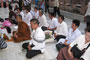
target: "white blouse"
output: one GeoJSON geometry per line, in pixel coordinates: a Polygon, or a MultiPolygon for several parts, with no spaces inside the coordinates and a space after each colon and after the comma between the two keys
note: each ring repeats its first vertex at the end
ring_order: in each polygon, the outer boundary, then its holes
{"type": "MultiPolygon", "coordinates": [[[[77,47],[81,50],[85,48],[89,45],[90,42],[89,42],[85,44],[85,35],[82,35],[79,37],[69,45],[72,47],[76,44],[78,44],[78,46],[77,47]]],[[[90,45],[89,47],[81,57],[86,60],[90,60],[90,45]]]]}

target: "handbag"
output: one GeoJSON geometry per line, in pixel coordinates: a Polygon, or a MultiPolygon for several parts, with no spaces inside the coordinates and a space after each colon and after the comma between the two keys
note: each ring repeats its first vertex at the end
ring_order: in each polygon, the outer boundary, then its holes
{"type": "Polygon", "coordinates": [[[81,50],[76,46],[79,44],[74,45],[71,49],[71,53],[72,52],[74,57],[79,59],[85,52],[88,48],[90,45],[90,44],[85,48],[81,50]]]}

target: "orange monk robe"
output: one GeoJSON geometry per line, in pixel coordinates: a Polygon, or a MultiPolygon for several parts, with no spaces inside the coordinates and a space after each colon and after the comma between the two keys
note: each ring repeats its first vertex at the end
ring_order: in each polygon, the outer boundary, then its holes
{"type": "Polygon", "coordinates": [[[22,21],[18,23],[18,28],[17,33],[16,33],[18,37],[16,39],[13,35],[13,37],[14,42],[19,42],[31,39],[31,33],[29,27],[25,22],[22,21]]]}

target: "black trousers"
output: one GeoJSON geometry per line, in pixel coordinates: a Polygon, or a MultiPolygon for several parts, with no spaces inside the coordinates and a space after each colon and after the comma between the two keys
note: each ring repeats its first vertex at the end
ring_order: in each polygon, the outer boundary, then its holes
{"type": "MultiPolygon", "coordinates": [[[[41,51],[39,50],[28,50],[28,48],[27,48],[29,44],[30,43],[24,43],[22,46],[23,48],[27,50],[26,56],[27,58],[31,58],[39,54],[41,54],[41,51]]],[[[32,43],[31,48],[35,46],[33,45],[32,43]]]]}
{"type": "Polygon", "coordinates": [[[45,12],[49,12],[49,5],[47,3],[45,6],[45,12]]]}
{"type": "Polygon", "coordinates": [[[90,26],[90,22],[87,22],[87,26],[90,26]]]}
{"type": "Polygon", "coordinates": [[[59,17],[60,14],[60,10],[59,7],[54,7],[54,8],[55,17],[57,13],[59,17]]]}

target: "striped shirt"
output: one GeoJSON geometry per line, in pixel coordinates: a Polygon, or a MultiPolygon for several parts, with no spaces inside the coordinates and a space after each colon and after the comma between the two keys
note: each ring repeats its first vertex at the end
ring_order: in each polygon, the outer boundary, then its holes
{"type": "Polygon", "coordinates": [[[6,43],[2,37],[0,37],[0,49],[3,49],[7,47],[7,44],[6,43]]]}

